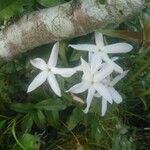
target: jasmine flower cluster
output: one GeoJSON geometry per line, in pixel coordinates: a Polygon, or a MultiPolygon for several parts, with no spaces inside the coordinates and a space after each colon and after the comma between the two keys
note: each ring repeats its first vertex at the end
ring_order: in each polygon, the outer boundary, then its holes
{"type": "Polygon", "coordinates": [[[123,69],[117,64],[114,62],[119,58],[117,57],[110,58],[109,54],[124,53],[131,51],[133,48],[130,44],[124,43],[119,43],[107,45],[104,45],[103,35],[99,32],[95,32],[95,43],[97,44],[82,44],[72,45],[74,44],[68,45],[76,50],[78,50],[87,51],[89,54],[89,58],[88,62],[81,58],[81,65],[78,66],[73,68],[58,68],[56,67],[58,56],[59,47],[59,43],[57,42],[54,46],[51,53],[49,60],[47,64],[46,63],[43,59],[39,58],[38,58],[31,60],[31,64],[35,67],[41,70],[41,74],[40,72],[31,83],[28,88],[28,92],[32,91],[38,87],[44,82],[47,80],[49,83],[52,89],[56,95],[61,96],[61,91],[55,76],[57,74],[61,75],[63,77],[69,77],[71,76],[78,71],[82,71],[83,73],[82,77],[81,82],[77,84],[70,88],[67,92],[75,93],[76,94],[81,93],[87,90],[86,107],[84,110],[84,113],[88,113],[91,104],[94,97],[99,97],[102,102],[102,113],[101,111],[102,116],[104,116],[106,112],[107,108],[107,103],[113,104],[112,103],[114,102],[118,104],[118,103],[122,102],[122,98],[120,94],[116,91],[114,87],[116,84],[118,82],[126,75],[128,71],[123,71],[123,69]],[[113,79],[113,74],[114,72],[118,74],[113,79]]]}

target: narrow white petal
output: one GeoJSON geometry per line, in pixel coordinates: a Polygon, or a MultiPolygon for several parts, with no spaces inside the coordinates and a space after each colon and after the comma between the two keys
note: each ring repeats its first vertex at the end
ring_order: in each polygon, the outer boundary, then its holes
{"type": "Polygon", "coordinates": [[[113,62],[109,57],[107,53],[102,52],[101,55],[102,55],[102,59],[106,62],[110,64],[113,62]]]}
{"type": "Polygon", "coordinates": [[[83,73],[83,78],[86,80],[91,80],[92,76],[90,67],[88,63],[83,59],[81,57],[81,62],[82,68],[84,75],[83,73]]]}
{"type": "Polygon", "coordinates": [[[114,71],[115,71],[121,74],[123,73],[123,69],[118,65],[119,64],[113,63],[114,67],[114,71]]]}
{"type": "Polygon", "coordinates": [[[103,51],[107,53],[125,53],[131,51],[133,48],[133,46],[127,43],[118,43],[114,44],[108,45],[103,48],[104,50],[103,51]]]}
{"type": "Polygon", "coordinates": [[[82,71],[82,65],[80,65],[72,68],[77,71],[82,71]]]}
{"type": "Polygon", "coordinates": [[[54,93],[60,97],[61,97],[61,93],[60,88],[56,79],[55,75],[53,73],[49,73],[48,77],[48,81],[51,87],[51,88],[54,92],[54,93]]]}
{"type": "Polygon", "coordinates": [[[88,56],[88,61],[90,65],[91,63],[92,56],[94,53],[90,51],[89,51],[88,56]]]}
{"type": "Polygon", "coordinates": [[[69,68],[54,68],[56,67],[52,68],[51,70],[54,74],[58,74],[64,77],[69,77],[73,75],[76,71],[75,69],[69,68]]]}
{"type": "Polygon", "coordinates": [[[77,93],[81,93],[85,91],[89,88],[89,84],[85,82],[80,82],[82,83],[79,83],[70,88],[67,92],[77,93]]]}
{"type": "Polygon", "coordinates": [[[112,64],[112,60],[113,62],[119,59],[119,57],[114,57],[110,59],[107,54],[105,54],[106,56],[105,58],[103,53],[100,54],[102,54],[102,58],[101,56],[102,60],[106,61],[103,63],[102,62],[102,66],[109,64],[107,63],[112,64]]]}
{"type": "Polygon", "coordinates": [[[110,60],[115,61],[119,59],[119,57],[114,57],[110,60]]]}
{"type": "Polygon", "coordinates": [[[128,69],[127,71],[125,71],[121,74],[116,76],[109,84],[111,86],[117,85],[115,84],[118,83],[121,79],[125,77],[129,71],[128,69]]]}
{"type": "Polygon", "coordinates": [[[103,53],[102,55],[102,59],[106,62],[111,65],[113,65],[114,70],[119,73],[123,73],[123,69],[118,65],[111,59],[110,59],[106,53],[103,53]]]}
{"type": "Polygon", "coordinates": [[[39,58],[35,58],[35,59],[30,60],[30,63],[35,67],[41,70],[43,70],[47,69],[47,65],[45,61],[43,59],[39,58]]]}
{"type": "Polygon", "coordinates": [[[82,56],[80,59],[81,61],[82,69],[88,72],[90,71],[90,67],[88,63],[83,59],[82,60],[82,56]]]}
{"type": "Polygon", "coordinates": [[[101,110],[102,116],[104,116],[107,110],[107,100],[103,98],[102,99],[102,109],[101,110]]]}
{"type": "Polygon", "coordinates": [[[56,42],[53,47],[51,53],[51,54],[48,61],[48,66],[51,67],[55,67],[57,63],[58,56],[59,48],[59,42],[56,42]]]}
{"type": "Polygon", "coordinates": [[[110,103],[112,103],[112,99],[109,91],[107,87],[100,83],[96,84],[94,84],[94,87],[99,94],[103,97],[110,103]]]}
{"type": "Polygon", "coordinates": [[[113,71],[114,67],[112,65],[108,64],[107,64],[103,66],[100,71],[97,72],[94,76],[94,81],[97,82],[101,81],[102,80],[106,77],[110,75],[113,71]]]}
{"type": "Polygon", "coordinates": [[[27,92],[30,92],[34,90],[38,87],[43,83],[46,81],[48,74],[48,72],[47,71],[43,71],[37,75],[31,83],[28,88],[27,92]]]}
{"type": "Polygon", "coordinates": [[[96,45],[100,48],[104,46],[104,44],[103,35],[101,33],[97,32],[95,32],[95,39],[96,45]]]}
{"type": "Polygon", "coordinates": [[[92,55],[91,62],[91,71],[93,74],[99,70],[101,68],[102,64],[101,53],[95,53],[92,55]]]}
{"type": "Polygon", "coordinates": [[[97,51],[97,49],[96,45],[90,44],[75,44],[77,45],[70,44],[69,46],[75,49],[76,50],[88,51],[92,52],[93,51],[97,51]]]}
{"type": "Polygon", "coordinates": [[[122,98],[120,94],[113,88],[109,88],[109,90],[111,94],[113,101],[117,103],[118,104],[122,102],[122,98]]]}
{"type": "Polygon", "coordinates": [[[92,87],[91,87],[88,89],[88,93],[86,101],[87,106],[86,107],[83,111],[84,113],[88,113],[92,100],[95,93],[95,89],[92,87]]]}

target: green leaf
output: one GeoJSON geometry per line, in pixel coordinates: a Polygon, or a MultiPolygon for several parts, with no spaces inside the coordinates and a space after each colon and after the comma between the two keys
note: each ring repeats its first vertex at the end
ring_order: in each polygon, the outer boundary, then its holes
{"type": "Polygon", "coordinates": [[[22,127],[21,125],[22,128],[22,131],[28,132],[27,131],[29,132],[31,130],[33,123],[33,121],[32,114],[28,114],[24,116],[26,117],[23,118],[22,124],[21,122],[22,127]]]}
{"type": "Polygon", "coordinates": [[[48,111],[55,110],[64,110],[66,107],[61,100],[57,99],[53,100],[51,99],[47,99],[45,100],[40,102],[35,105],[35,108],[45,110],[50,110],[48,111]]]}
{"type": "Polygon", "coordinates": [[[89,129],[90,138],[91,137],[97,141],[101,140],[103,134],[104,136],[104,133],[102,133],[102,130],[99,125],[99,114],[95,115],[95,113],[90,113],[92,114],[87,114],[86,119],[88,119],[84,121],[88,121],[87,122],[89,126],[90,131],[89,129]]]}
{"type": "Polygon", "coordinates": [[[81,109],[77,108],[75,108],[72,113],[68,121],[67,122],[68,128],[69,130],[73,130],[78,124],[82,119],[83,117],[83,113],[81,109]]]}
{"type": "Polygon", "coordinates": [[[12,104],[10,107],[11,109],[17,112],[26,113],[30,112],[34,110],[34,108],[33,104],[29,103],[25,104],[19,103],[15,103],[17,104],[12,104]]]}
{"type": "Polygon", "coordinates": [[[150,15],[149,15],[145,13],[143,15],[143,21],[144,19],[143,24],[144,24],[143,33],[143,44],[146,45],[145,48],[148,47],[149,47],[150,43],[150,15]]]}
{"type": "MultiPolygon", "coordinates": [[[[19,139],[21,140],[19,140],[22,145],[23,146],[25,150],[38,150],[39,148],[38,144],[37,143],[37,137],[36,137],[32,135],[27,133],[28,134],[24,134],[22,138],[19,139]]],[[[21,150],[21,146],[20,148],[18,144],[14,149],[15,150],[21,150]]]]}
{"type": "Polygon", "coordinates": [[[38,110],[33,113],[32,114],[33,119],[38,127],[41,128],[43,128],[46,122],[46,119],[42,111],[38,110]]]}
{"type": "Polygon", "coordinates": [[[112,141],[112,150],[133,150],[134,149],[132,143],[127,139],[126,135],[122,135],[118,133],[119,134],[114,134],[112,141]]]}
{"type": "Polygon", "coordinates": [[[65,65],[69,64],[67,62],[66,49],[68,48],[64,42],[61,42],[60,45],[60,49],[59,53],[61,60],[64,65],[65,65]]]}
{"type": "Polygon", "coordinates": [[[4,9],[14,2],[14,0],[1,0],[0,3],[1,4],[0,7],[0,11],[4,9]]]}
{"type": "Polygon", "coordinates": [[[0,130],[5,126],[6,120],[2,120],[1,122],[0,120],[0,130]]]}
{"type": "Polygon", "coordinates": [[[15,15],[20,13],[24,11],[24,8],[22,7],[26,6],[26,7],[28,6],[32,6],[34,4],[34,0],[1,0],[0,3],[0,20],[7,20],[9,19],[15,15]]]}
{"type": "Polygon", "coordinates": [[[37,0],[37,2],[40,2],[38,3],[45,7],[50,7],[58,5],[65,2],[65,0],[37,0]]]}
{"type": "Polygon", "coordinates": [[[47,111],[45,112],[47,119],[48,123],[52,126],[56,128],[57,127],[59,126],[59,120],[60,122],[59,117],[59,112],[57,111],[47,111]]]}
{"type": "Polygon", "coordinates": [[[41,125],[42,123],[43,127],[46,123],[46,119],[45,116],[42,111],[38,110],[37,113],[38,118],[40,122],[41,125]]]}

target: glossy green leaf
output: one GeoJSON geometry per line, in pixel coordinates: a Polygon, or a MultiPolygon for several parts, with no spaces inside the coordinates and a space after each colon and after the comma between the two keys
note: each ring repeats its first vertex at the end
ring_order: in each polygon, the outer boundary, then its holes
{"type": "Polygon", "coordinates": [[[34,0],[1,0],[0,3],[0,20],[7,20],[9,19],[15,15],[23,12],[24,10],[24,8],[22,7],[27,6],[32,6],[34,4],[34,0]]]}
{"type": "Polygon", "coordinates": [[[132,143],[127,139],[126,135],[117,134],[115,135],[114,136],[112,140],[112,150],[133,150],[134,149],[132,143]]]}
{"type": "Polygon", "coordinates": [[[59,126],[60,122],[58,121],[60,121],[59,116],[59,112],[57,111],[47,111],[45,112],[48,123],[55,128],[59,126]]]}
{"type": "Polygon", "coordinates": [[[0,11],[4,9],[14,2],[14,0],[6,0],[8,1],[4,0],[0,0],[0,5],[1,3],[0,7],[0,11]]]}
{"type": "Polygon", "coordinates": [[[22,130],[26,132],[31,130],[33,123],[33,121],[32,114],[28,114],[26,115],[25,115],[21,124],[22,130]]]}
{"type": "Polygon", "coordinates": [[[144,38],[148,41],[150,41],[150,15],[145,13],[143,14],[144,24],[144,38]]]}
{"type": "Polygon", "coordinates": [[[35,105],[35,108],[43,110],[63,110],[67,107],[63,104],[62,100],[58,99],[53,100],[51,99],[47,99],[45,100],[40,102],[35,105]]]}
{"type": "Polygon", "coordinates": [[[61,60],[64,65],[67,65],[67,58],[66,53],[67,45],[65,43],[61,42],[60,44],[60,48],[59,53],[61,60]]]}
{"type": "Polygon", "coordinates": [[[40,122],[43,126],[46,124],[46,120],[45,116],[42,111],[38,110],[37,113],[38,118],[40,122]]]}
{"type": "Polygon", "coordinates": [[[7,120],[3,120],[1,121],[0,122],[0,131],[3,127],[4,128],[6,121],[7,120]]]}
{"type": "Polygon", "coordinates": [[[33,114],[32,112],[32,117],[34,121],[39,128],[43,128],[46,122],[46,119],[42,111],[39,110],[35,111],[33,114]]]}
{"type": "Polygon", "coordinates": [[[68,128],[69,130],[73,130],[79,123],[83,118],[83,113],[81,109],[77,108],[75,108],[70,116],[69,120],[67,122],[68,128]]]}
{"type": "MultiPolygon", "coordinates": [[[[30,134],[26,133],[27,134],[24,134],[22,138],[19,139],[21,140],[19,140],[22,145],[23,146],[25,150],[38,150],[39,149],[39,145],[37,143],[37,137],[34,136],[30,134]]],[[[13,149],[16,150],[21,150],[21,146],[20,148],[18,145],[13,149]]]]}
{"type": "Polygon", "coordinates": [[[26,113],[30,112],[34,110],[34,105],[30,103],[25,104],[19,103],[15,103],[17,104],[13,104],[10,106],[12,110],[13,110],[17,112],[26,113]]]}

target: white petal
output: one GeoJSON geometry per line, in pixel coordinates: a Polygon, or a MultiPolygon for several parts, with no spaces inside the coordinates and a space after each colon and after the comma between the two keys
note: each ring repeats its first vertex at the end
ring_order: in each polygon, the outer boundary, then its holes
{"type": "Polygon", "coordinates": [[[92,55],[91,62],[91,71],[93,74],[99,70],[101,68],[102,64],[101,53],[95,53],[92,55]]]}
{"type": "Polygon", "coordinates": [[[73,75],[76,71],[75,69],[69,68],[52,68],[51,70],[54,74],[58,74],[64,77],[69,77],[73,75]]]}
{"type": "Polygon", "coordinates": [[[92,100],[95,93],[95,89],[92,87],[88,89],[88,93],[86,101],[87,105],[85,109],[83,111],[84,113],[88,113],[92,100]]]}
{"type": "Polygon", "coordinates": [[[117,103],[118,104],[122,102],[122,98],[120,94],[113,88],[109,88],[109,90],[111,94],[113,101],[117,103]]]}
{"type": "Polygon", "coordinates": [[[43,83],[46,81],[48,74],[48,72],[47,71],[43,71],[37,75],[31,83],[28,88],[27,92],[30,92],[34,90],[38,87],[43,83]]]}
{"type": "Polygon", "coordinates": [[[109,64],[114,66],[114,70],[119,73],[123,73],[123,69],[118,65],[111,59],[110,59],[106,53],[103,53],[102,55],[102,59],[109,64]]]}
{"type": "Polygon", "coordinates": [[[85,72],[90,72],[90,66],[89,65],[84,59],[80,58],[81,62],[82,68],[85,72]]]}
{"type": "Polygon", "coordinates": [[[119,57],[114,57],[110,60],[115,61],[119,59],[119,57]]]}
{"type": "Polygon", "coordinates": [[[127,43],[115,43],[117,44],[113,44],[105,46],[103,51],[107,53],[125,53],[131,51],[133,48],[133,46],[127,43]]]}
{"type": "Polygon", "coordinates": [[[113,67],[114,68],[112,65],[108,64],[107,64],[103,66],[100,71],[97,72],[94,76],[94,81],[97,82],[101,81],[102,80],[106,77],[110,75],[113,71],[113,67]]]}
{"type": "Polygon", "coordinates": [[[30,63],[35,67],[41,70],[43,70],[47,69],[47,65],[45,61],[43,59],[39,58],[35,58],[35,59],[30,60],[30,63]]]}
{"type": "Polygon", "coordinates": [[[90,65],[91,63],[92,56],[94,53],[90,51],[88,54],[88,61],[90,65]]]}
{"type": "Polygon", "coordinates": [[[54,74],[53,73],[49,73],[48,77],[48,81],[50,85],[52,90],[54,91],[54,93],[60,97],[61,97],[61,93],[60,88],[54,74]]]}
{"type": "Polygon", "coordinates": [[[77,45],[70,44],[69,46],[77,50],[88,51],[92,52],[93,51],[97,51],[97,49],[96,45],[90,44],[75,44],[77,45]]]}
{"type": "Polygon", "coordinates": [[[99,94],[103,97],[110,103],[112,103],[112,99],[109,91],[108,88],[105,88],[107,87],[100,83],[97,84],[94,84],[94,87],[99,94]]]}
{"type": "Polygon", "coordinates": [[[101,113],[102,111],[102,116],[104,116],[107,110],[107,100],[103,98],[102,99],[102,109],[101,113]]]}
{"type": "Polygon", "coordinates": [[[77,93],[81,93],[85,91],[89,88],[89,84],[85,82],[80,82],[82,83],[79,83],[70,88],[67,92],[77,93]]]}
{"type": "Polygon", "coordinates": [[[53,47],[51,53],[51,54],[48,61],[48,66],[51,67],[55,67],[57,63],[58,56],[59,48],[59,42],[56,42],[53,47]]]}
{"type": "Polygon", "coordinates": [[[84,74],[83,75],[83,79],[87,80],[91,80],[92,78],[91,70],[89,65],[85,60],[81,58],[81,62],[82,68],[84,74]]]}
{"type": "Polygon", "coordinates": [[[129,70],[128,70],[126,71],[125,71],[121,74],[116,76],[109,84],[111,86],[117,85],[115,84],[117,83],[123,78],[126,76],[129,70]]]}
{"type": "Polygon", "coordinates": [[[100,48],[104,46],[103,35],[101,33],[97,32],[95,32],[95,39],[96,45],[100,48]]]}
{"type": "Polygon", "coordinates": [[[82,65],[80,65],[76,67],[73,67],[74,70],[78,71],[82,71],[82,65]]]}
{"type": "Polygon", "coordinates": [[[123,73],[123,69],[118,65],[119,64],[113,63],[114,67],[114,71],[115,71],[121,74],[123,73]]]}

